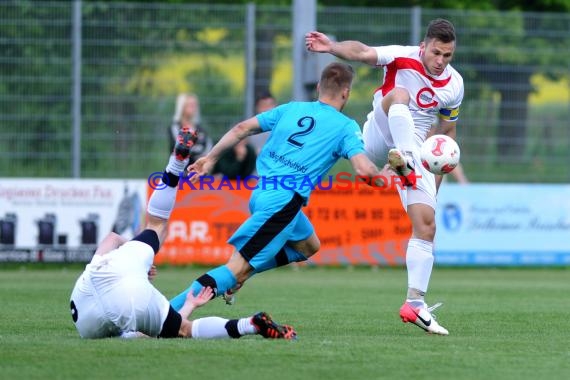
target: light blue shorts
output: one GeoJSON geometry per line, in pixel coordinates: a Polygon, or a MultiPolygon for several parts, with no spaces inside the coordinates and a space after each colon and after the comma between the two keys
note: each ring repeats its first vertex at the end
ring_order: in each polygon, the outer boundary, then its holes
{"type": "MultiPolygon", "coordinates": [[[[228,242],[233,245],[255,270],[262,270],[280,265],[278,254],[283,255],[282,250],[288,242],[294,242],[304,240],[310,237],[314,232],[313,226],[301,209],[305,202],[304,198],[294,191],[274,190],[255,190],[250,199],[249,206],[251,215],[237,230],[230,238],[228,242]]],[[[291,250],[287,250],[288,262],[295,261],[300,261],[304,259],[291,250]]]]}

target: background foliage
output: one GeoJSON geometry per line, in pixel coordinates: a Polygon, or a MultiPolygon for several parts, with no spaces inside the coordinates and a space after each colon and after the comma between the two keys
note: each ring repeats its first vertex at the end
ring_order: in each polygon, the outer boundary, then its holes
{"type": "MultiPolygon", "coordinates": [[[[151,168],[161,167],[169,145],[167,129],[174,111],[174,100],[179,92],[196,92],[201,98],[203,122],[214,138],[218,138],[234,123],[244,117],[245,100],[245,8],[239,3],[207,2],[110,2],[85,0],[82,9],[82,116],[81,169],[83,177],[112,177],[145,178],[151,168]]],[[[570,160],[570,132],[566,126],[570,100],[570,42],[568,13],[551,13],[567,10],[569,1],[530,2],[521,7],[515,2],[422,2],[421,25],[436,17],[447,17],[455,23],[458,35],[458,47],[453,65],[464,75],[466,92],[458,132],[463,162],[472,181],[495,182],[566,182],[570,180],[570,170],[565,163],[570,160]]],[[[38,2],[27,0],[1,2],[0,31],[2,48],[0,55],[0,176],[70,177],[71,173],[72,119],[71,7],[69,2],[38,2]]],[[[372,45],[395,43],[417,43],[422,35],[410,36],[410,9],[401,6],[418,5],[414,2],[399,3],[355,1],[339,7],[335,1],[321,1],[318,10],[318,28],[341,39],[357,39],[372,45]]],[[[257,1],[255,89],[270,88],[281,102],[290,101],[292,92],[291,29],[291,2],[257,1]]],[[[357,81],[346,113],[362,125],[370,108],[370,94],[382,82],[380,71],[357,64],[357,81]]]]}

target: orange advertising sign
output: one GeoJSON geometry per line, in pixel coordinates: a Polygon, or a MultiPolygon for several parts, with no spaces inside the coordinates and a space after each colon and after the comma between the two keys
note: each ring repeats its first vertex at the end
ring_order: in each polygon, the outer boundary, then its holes
{"type": "MultiPolygon", "coordinates": [[[[411,224],[400,203],[399,197],[395,190],[382,190],[366,187],[341,190],[333,187],[329,190],[315,190],[311,196],[309,206],[302,209],[312,222],[321,242],[321,250],[310,259],[309,263],[319,265],[403,265],[405,261],[405,253],[407,242],[411,233],[411,224]]],[[[243,187],[222,186],[211,189],[194,190],[184,188],[178,192],[177,203],[170,220],[168,237],[155,259],[156,263],[217,265],[225,263],[233,252],[233,247],[227,243],[229,237],[249,215],[248,203],[251,190],[243,187]]]]}
{"type": "Polygon", "coordinates": [[[347,190],[316,190],[310,198],[310,204],[304,211],[312,222],[321,242],[321,250],[311,258],[310,262],[317,264],[336,265],[340,264],[353,265],[400,265],[405,263],[405,253],[408,240],[411,234],[411,224],[400,202],[400,198],[395,190],[377,190],[367,187],[359,190],[355,189],[347,190]]]}

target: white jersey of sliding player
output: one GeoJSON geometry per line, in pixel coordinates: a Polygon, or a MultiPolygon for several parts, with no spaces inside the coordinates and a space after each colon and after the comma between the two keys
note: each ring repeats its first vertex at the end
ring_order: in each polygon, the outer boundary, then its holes
{"type": "MultiPolygon", "coordinates": [[[[129,241],[105,255],[94,255],[91,261],[78,279],[70,297],[72,317],[79,333],[83,338],[101,338],[139,331],[149,336],[158,336],[168,315],[170,305],[167,299],[148,280],[148,272],[153,262],[154,252],[151,246],[140,241],[129,241]]],[[[133,337],[131,334],[124,337],[133,337]]]]}
{"type": "MultiPolygon", "coordinates": [[[[415,141],[419,144],[424,141],[428,132],[433,124],[437,122],[438,117],[444,120],[453,121],[457,120],[464,92],[463,80],[461,75],[449,64],[440,76],[435,77],[427,73],[421,61],[419,46],[411,46],[389,45],[391,46],[374,47],[378,56],[377,65],[384,67],[384,84],[376,90],[373,104],[377,112],[381,111],[381,102],[383,97],[395,87],[407,89],[410,95],[410,101],[409,106],[415,126],[415,141]]],[[[368,116],[368,122],[377,125],[389,146],[394,146],[387,122],[374,119],[374,110],[368,116]]]]}

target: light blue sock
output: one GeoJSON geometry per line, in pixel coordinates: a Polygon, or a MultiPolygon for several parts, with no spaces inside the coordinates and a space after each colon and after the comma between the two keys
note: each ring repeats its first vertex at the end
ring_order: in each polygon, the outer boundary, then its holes
{"type": "Polygon", "coordinates": [[[236,278],[226,265],[222,265],[211,270],[194,281],[192,283],[188,288],[170,300],[171,306],[178,312],[184,304],[188,293],[191,292],[195,295],[198,294],[201,289],[208,286],[214,289],[215,297],[224,293],[228,290],[236,286],[237,282],[236,278]]]}

